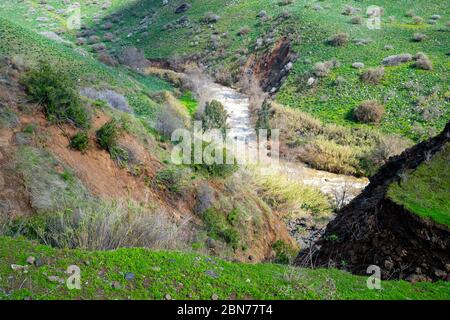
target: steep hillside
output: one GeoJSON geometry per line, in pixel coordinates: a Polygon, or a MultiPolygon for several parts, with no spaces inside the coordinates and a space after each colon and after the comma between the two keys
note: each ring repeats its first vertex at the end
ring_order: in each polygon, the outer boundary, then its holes
{"type": "Polygon", "coordinates": [[[321,239],[314,248],[302,251],[297,258],[297,264],[309,263],[311,261],[318,266],[337,266],[361,274],[365,273],[368,265],[378,265],[382,270],[383,279],[406,278],[413,281],[444,279],[448,280],[450,255],[449,246],[450,233],[448,221],[450,214],[448,203],[449,196],[448,181],[448,161],[450,134],[450,122],[440,135],[416,145],[399,156],[393,158],[372,177],[369,185],[364,192],[339,212],[336,218],[330,223],[321,239]]]}
{"type": "Polygon", "coordinates": [[[12,18],[37,31],[51,31],[59,33],[62,37],[97,55],[107,51],[110,55],[119,57],[125,47],[135,47],[143,49],[148,59],[170,59],[175,67],[178,61],[194,60],[203,64],[208,72],[224,83],[236,83],[250,68],[256,75],[278,78],[278,72],[289,73],[283,86],[278,90],[277,101],[285,105],[308,112],[322,120],[353,127],[366,126],[355,122],[351,112],[364,100],[378,100],[387,109],[379,128],[385,132],[402,134],[416,141],[429,137],[441,130],[449,117],[448,96],[449,85],[448,58],[449,9],[444,1],[415,1],[413,5],[407,1],[373,1],[369,4],[352,1],[297,1],[257,0],[246,1],[198,0],[188,1],[185,7],[181,6],[185,1],[169,1],[165,6],[162,1],[152,0],[129,1],[117,0],[105,2],[79,1],[84,29],[78,32],[65,30],[68,6],[61,0],[46,1],[44,5],[36,0],[14,1],[3,4],[2,12],[6,16],[12,18]],[[260,59],[278,47],[283,39],[289,43],[292,59],[279,60],[280,65],[275,65],[276,74],[259,70],[252,61],[260,59]],[[369,69],[383,66],[383,58],[407,53],[405,60],[399,59],[384,63],[384,75],[379,84],[367,84],[358,78],[369,69]],[[368,5],[382,7],[381,29],[370,29],[366,26],[368,5]],[[425,53],[433,72],[426,65],[414,63],[413,56],[419,52],[425,53]],[[343,35],[343,42],[335,45],[327,40],[338,34],[343,35]],[[325,63],[324,70],[320,71],[318,63],[325,63]]]}

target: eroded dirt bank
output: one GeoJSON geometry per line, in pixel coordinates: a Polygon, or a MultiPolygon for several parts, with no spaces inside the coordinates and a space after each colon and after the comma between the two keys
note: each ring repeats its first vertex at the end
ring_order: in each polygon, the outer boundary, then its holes
{"type": "Polygon", "coordinates": [[[392,158],[388,163],[384,165],[376,175],[371,178],[369,186],[347,206],[340,211],[335,220],[329,223],[324,235],[311,249],[303,250],[296,259],[296,265],[334,266],[348,270],[358,274],[365,274],[369,265],[378,265],[382,270],[382,277],[386,279],[399,278],[414,281],[448,279],[450,272],[450,231],[447,227],[426,221],[416,216],[403,207],[391,201],[386,195],[389,185],[394,182],[399,181],[402,173],[417,168],[421,163],[441,150],[450,140],[450,123],[448,123],[444,131],[436,137],[412,147],[400,155],[392,158]]]}

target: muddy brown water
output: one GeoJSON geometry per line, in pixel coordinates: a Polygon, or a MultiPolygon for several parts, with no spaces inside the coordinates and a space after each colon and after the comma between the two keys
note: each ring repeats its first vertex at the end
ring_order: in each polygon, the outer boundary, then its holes
{"type": "MultiPolygon", "coordinates": [[[[299,162],[291,162],[281,159],[271,163],[269,170],[271,174],[283,174],[290,180],[300,181],[306,185],[312,186],[317,188],[324,193],[329,195],[334,199],[336,196],[340,198],[344,196],[344,203],[348,203],[352,199],[358,195],[368,184],[368,179],[333,173],[309,168],[306,164],[299,162]]],[[[251,118],[249,97],[231,88],[214,83],[205,82],[197,88],[198,94],[210,100],[214,99],[222,103],[229,115],[228,123],[229,129],[229,133],[236,141],[247,141],[248,148],[252,149],[256,149],[255,142],[255,132],[251,122],[251,118]]]]}

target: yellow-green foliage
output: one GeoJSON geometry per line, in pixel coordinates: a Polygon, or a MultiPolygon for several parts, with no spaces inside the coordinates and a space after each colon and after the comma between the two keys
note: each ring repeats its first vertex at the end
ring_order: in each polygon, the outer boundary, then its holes
{"type": "Polygon", "coordinates": [[[255,178],[255,182],[264,200],[276,210],[285,213],[287,217],[292,218],[303,217],[311,215],[317,217],[324,216],[330,214],[331,210],[330,204],[327,198],[318,190],[314,188],[297,181],[288,180],[285,176],[279,174],[273,175],[260,175],[255,178]]]}
{"type": "Polygon", "coordinates": [[[327,140],[324,136],[320,136],[305,145],[300,152],[302,160],[311,165],[315,168],[328,171],[348,174],[359,175],[360,171],[357,169],[359,165],[358,157],[359,155],[355,149],[347,145],[340,145],[331,140],[327,140]]]}

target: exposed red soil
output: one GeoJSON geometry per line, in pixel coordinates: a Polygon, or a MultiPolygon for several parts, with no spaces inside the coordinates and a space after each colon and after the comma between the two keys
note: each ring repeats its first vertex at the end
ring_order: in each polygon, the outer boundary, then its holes
{"type": "Polygon", "coordinates": [[[290,71],[289,64],[297,59],[297,54],[292,49],[290,41],[287,37],[283,37],[278,40],[272,49],[261,56],[256,54],[251,55],[245,67],[246,70],[251,70],[253,75],[259,80],[261,88],[266,92],[270,92],[273,88],[278,89],[281,85],[284,79],[290,71]]]}

